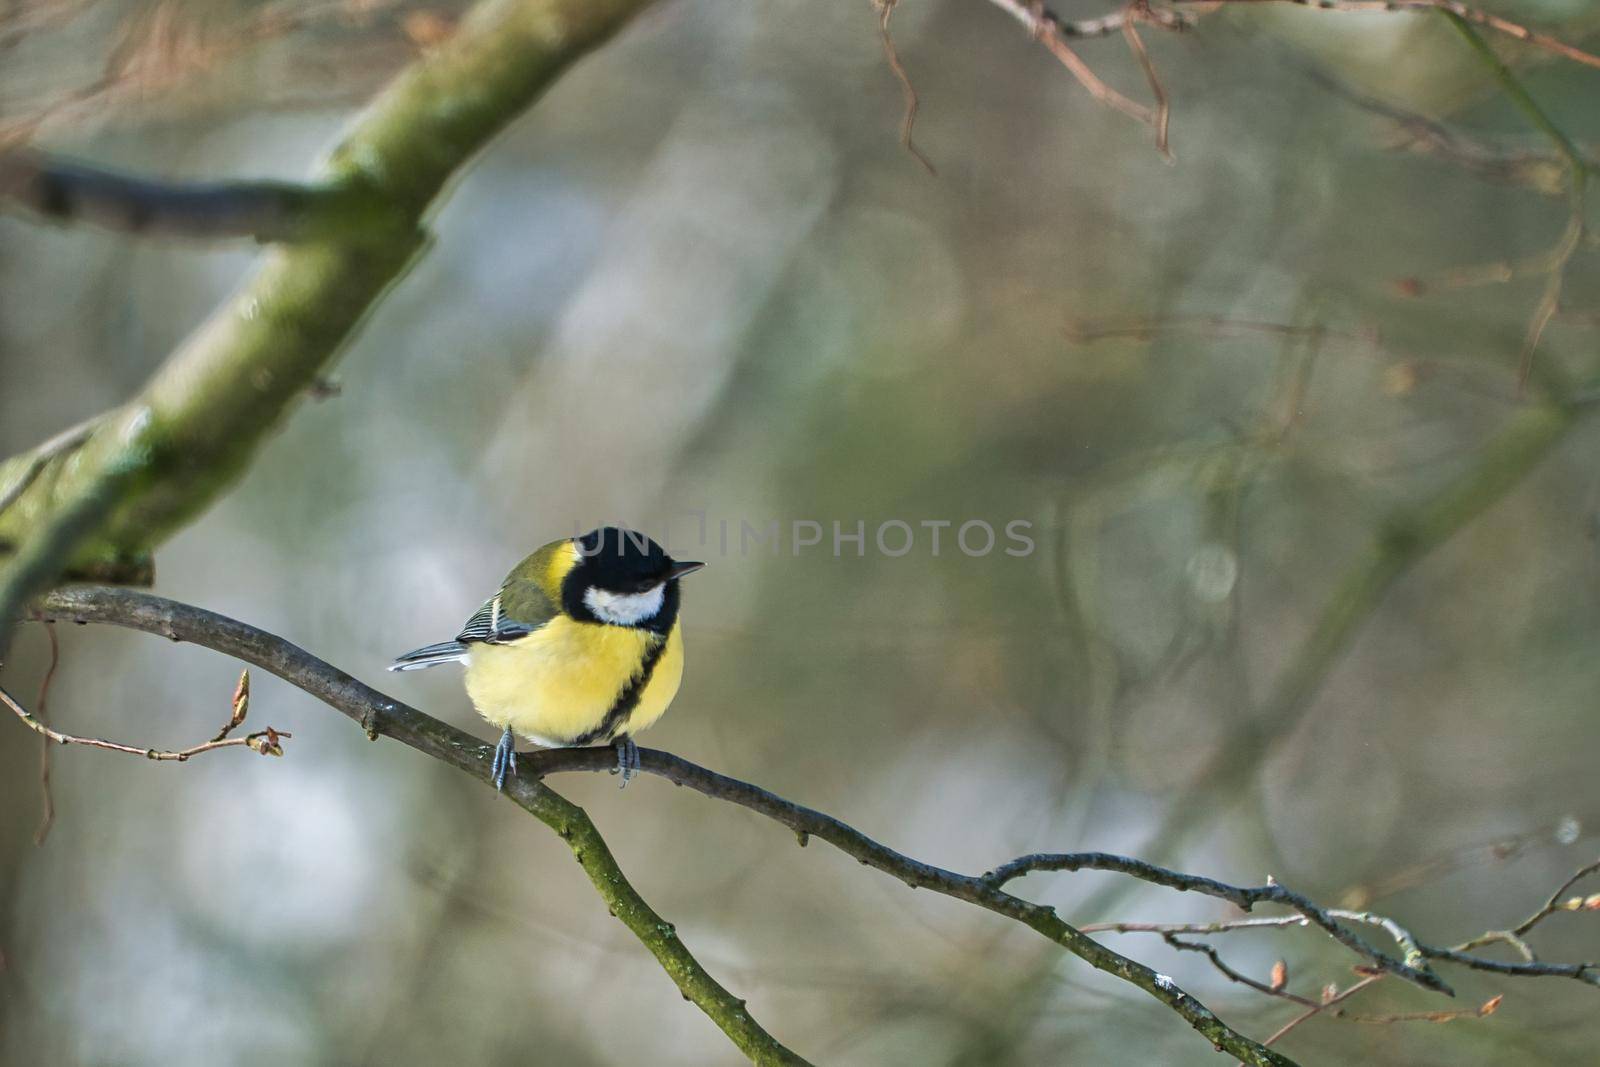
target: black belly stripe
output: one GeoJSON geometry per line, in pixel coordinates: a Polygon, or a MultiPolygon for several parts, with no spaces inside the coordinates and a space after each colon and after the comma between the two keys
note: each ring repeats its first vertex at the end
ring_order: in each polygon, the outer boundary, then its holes
{"type": "Polygon", "coordinates": [[[570,744],[581,746],[612,740],[637,706],[658,662],[666,648],[669,638],[664,637],[648,648],[638,671],[620,693],[599,726],[575,738],[570,744]]]}

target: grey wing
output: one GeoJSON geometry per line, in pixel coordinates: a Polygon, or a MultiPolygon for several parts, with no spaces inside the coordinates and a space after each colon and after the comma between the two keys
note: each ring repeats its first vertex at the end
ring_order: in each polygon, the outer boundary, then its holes
{"type": "Polygon", "coordinates": [[[454,640],[422,647],[400,656],[390,667],[390,671],[407,671],[423,669],[445,663],[465,663],[469,654],[469,645],[473,643],[505,643],[527,635],[538,627],[505,618],[501,605],[501,594],[497,593],[472,616],[454,640]]]}
{"type": "Polygon", "coordinates": [[[483,605],[467,622],[455,640],[463,645],[476,642],[503,643],[515,640],[532,632],[538,627],[507,618],[502,609],[502,590],[483,605]]]}
{"type": "Polygon", "coordinates": [[[400,656],[389,669],[395,671],[418,670],[444,663],[465,663],[469,657],[469,645],[476,643],[504,644],[531,634],[557,615],[559,611],[535,585],[512,580],[472,615],[453,641],[426,646],[400,656]],[[507,611],[506,601],[512,605],[507,611]]]}

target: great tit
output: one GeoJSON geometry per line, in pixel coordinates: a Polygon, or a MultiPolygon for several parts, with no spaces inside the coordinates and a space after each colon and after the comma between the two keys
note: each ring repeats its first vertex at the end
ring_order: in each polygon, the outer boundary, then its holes
{"type": "Polygon", "coordinates": [[[679,579],[705,565],[675,560],[646,535],[610,526],[544,545],[517,565],[496,593],[469,620],[454,640],[418,648],[399,657],[389,669],[404,672],[447,663],[465,663],[465,688],[479,715],[503,731],[493,761],[493,783],[501,790],[506,773],[516,774],[515,734],[550,748],[614,743],[624,786],[640,765],[632,735],[659,720],[679,689],[685,659],[679,623],[679,579]]]}

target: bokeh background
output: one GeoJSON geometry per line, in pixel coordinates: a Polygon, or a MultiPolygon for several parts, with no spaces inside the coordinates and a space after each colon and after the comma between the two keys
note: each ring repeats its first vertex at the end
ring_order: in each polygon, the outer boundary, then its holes
{"type": "MultiPolygon", "coordinates": [[[[387,677],[394,654],[449,635],[528,549],[600,522],[627,521],[712,564],[686,585],[687,682],[673,710],[645,741],[829,812],[915,857],[973,872],[1034,849],[1127,851],[1242,884],[1275,877],[1328,902],[1370,902],[1436,943],[1515,923],[1594,853],[1600,822],[1596,427],[1581,420],[1545,461],[1391,590],[1308,704],[1261,722],[1263,700],[1386,518],[1462,478],[1519,405],[1516,360],[1567,213],[1557,179],[1522,183],[1421,143],[1395,116],[1426,116],[1493,155],[1550,154],[1460,38],[1431,17],[1254,8],[1208,15],[1191,34],[1144,33],[1174,102],[1171,166],[1146,129],[1098,105],[1001,10],[968,0],[905,0],[893,17],[895,41],[922,100],[916,135],[936,178],[897,145],[901,103],[869,4],[671,0],[570,73],[463,177],[433,221],[436,240],[338,363],[338,396],[305,403],[232,493],[158,553],[156,591],[261,624],[487,740],[451,670],[387,677]],[[1031,522],[1035,551],[971,557],[925,536],[897,559],[870,544],[879,523],[1031,522]],[[823,523],[819,548],[740,551],[739,525],[823,523]],[[1207,777],[1249,723],[1277,740],[1241,774],[1207,777]],[[832,523],[870,531],[866,556],[831,552],[832,523]]],[[[604,909],[559,840],[488,791],[257,673],[251,722],[294,732],[282,761],[231,751],[172,766],[73,748],[52,753],[57,822],[39,847],[39,745],[20,724],[0,723],[0,1056],[14,1064],[405,1063],[730,1064],[739,1056],[604,909]]],[[[780,1039],[827,1064],[1213,1063],[1216,1055],[1169,1011],[1001,918],[903,886],[749,813],[652,780],[575,776],[554,784],[588,808],[640,890],[780,1039]]],[[[43,120],[38,145],[172,177],[302,176],[382,79],[451,28],[451,7],[184,2],[11,4],[1,9],[0,116],[43,120]]],[[[0,216],[0,449],[10,454],[124,399],[247,273],[255,251],[56,228],[0,216]]],[[[1281,1045],[1304,1063],[1585,1063],[1597,1037],[1592,987],[1454,972],[1461,1006],[1386,981],[1350,1004],[1371,1013],[1468,1006],[1505,994],[1492,1018],[1439,1025],[1310,1021],[1281,1045]]],[[[62,728],[170,748],[206,739],[224,718],[237,666],[204,651],[101,628],[66,630],[49,712],[62,728]]],[[[1076,921],[1230,918],[1224,905],[1080,873],[1031,877],[1019,889],[1076,921]]],[[[1595,372],[1596,259],[1587,245],[1576,254],[1529,393],[1595,372]]],[[[1147,937],[1106,935],[1260,1039],[1296,1014],[1147,937]]],[[[1349,957],[1307,931],[1220,940],[1230,962],[1260,977],[1281,957],[1298,993],[1353,981],[1349,957]]],[[[1600,137],[1594,71],[1539,61],[1519,69],[1531,91],[1580,143],[1600,137]]],[[[1600,955],[1600,919],[1559,914],[1535,938],[1552,959],[1600,955]]],[[[1496,8],[1581,42],[1589,5],[1551,0],[1496,8]]],[[[1143,97],[1143,75],[1115,36],[1080,49],[1113,86],[1143,97]]],[[[43,632],[25,629],[4,684],[31,699],[48,660],[43,632]]]]}

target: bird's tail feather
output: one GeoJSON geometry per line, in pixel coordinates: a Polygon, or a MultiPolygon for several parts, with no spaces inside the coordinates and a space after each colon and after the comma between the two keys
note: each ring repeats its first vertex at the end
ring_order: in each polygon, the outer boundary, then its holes
{"type": "Polygon", "coordinates": [[[468,654],[467,646],[459,641],[450,641],[425,646],[401,655],[388,669],[392,671],[406,671],[423,669],[444,663],[464,662],[468,654]]]}

